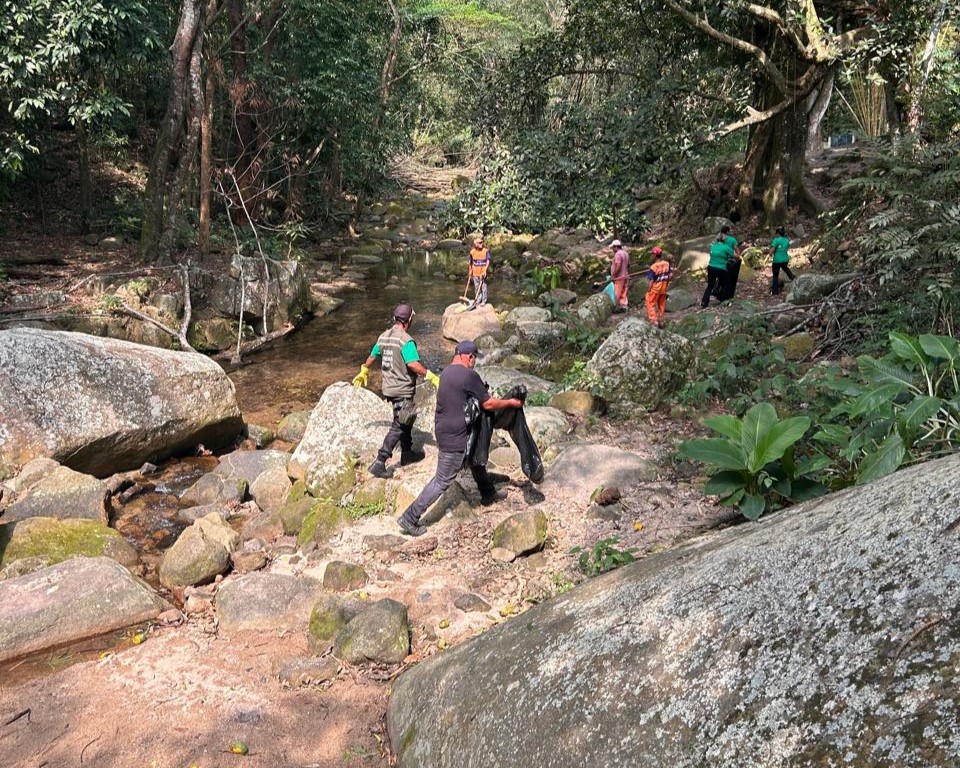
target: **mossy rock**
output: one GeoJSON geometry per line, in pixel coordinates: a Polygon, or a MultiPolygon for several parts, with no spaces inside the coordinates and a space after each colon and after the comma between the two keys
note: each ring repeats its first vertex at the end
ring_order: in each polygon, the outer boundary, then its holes
{"type": "Polygon", "coordinates": [[[530,356],[522,354],[512,354],[505,357],[500,364],[502,367],[509,368],[524,372],[529,372],[537,362],[535,359],[530,356]]]}
{"type": "Polygon", "coordinates": [[[345,510],[329,499],[323,499],[317,501],[311,508],[303,520],[298,536],[298,543],[302,546],[312,541],[319,543],[324,542],[341,530],[346,524],[348,520],[345,510]]]}
{"type": "Polygon", "coordinates": [[[327,566],[324,572],[323,585],[326,590],[337,592],[350,592],[361,588],[369,582],[369,576],[361,566],[341,561],[332,561],[327,566]]]}
{"type": "Polygon", "coordinates": [[[815,338],[808,333],[799,333],[783,338],[780,343],[783,346],[785,358],[792,361],[798,361],[804,359],[812,352],[816,344],[815,338]]]}
{"type": "Polygon", "coordinates": [[[406,605],[390,599],[384,599],[372,604],[365,608],[338,631],[334,643],[334,655],[338,658],[353,664],[367,663],[400,664],[410,651],[409,626],[406,605]]]}
{"type": "Polygon", "coordinates": [[[337,634],[353,618],[358,614],[362,606],[360,602],[352,598],[348,598],[338,595],[325,595],[319,599],[312,609],[309,623],[308,636],[308,641],[311,652],[316,653],[324,653],[333,642],[337,634]]]}
{"type": "Polygon", "coordinates": [[[381,478],[370,477],[362,482],[357,488],[350,505],[351,511],[351,517],[355,518],[387,513],[394,508],[396,497],[396,484],[381,478]]]}
{"type": "Polygon", "coordinates": [[[226,318],[214,318],[206,320],[197,320],[191,323],[188,332],[188,340],[193,347],[200,351],[218,351],[230,348],[236,343],[237,335],[237,322],[226,318]]]}
{"type": "Polygon", "coordinates": [[[542,548],[546,540],[548,528],[548,518],[542,510],[531,510],[513,515],[505,520],[493,531],[492,547],[505,549],[518,555],[542,548]]]}
{"type": "Polygon", "coordinates": [[[351,491],[356,483],[357,475],[355,462],[350,458],[344,460],[342,468],[338,474],[323,483],[309,486],[309,493],[316,498],[329,498],[338,502],[351,491]]]}
{"type": "Polygon", "coordinates": [[[292,501],[288,498],[278,513],[285,535],[298,535],[302,529],[307,518],[314,507],[319,502],[311,497],[307,496],[292,501]]]}
{"type": "Polygon", "coordinates": [[[44,558],[49,566],[76,557],[110,557],[131,570],[136,570],[140,564],[137,554],[118,532],[95,520],[79,519],[58,519],[46,517],[36,517],[0,525],[0,568],[26,558],[44,558]]]}

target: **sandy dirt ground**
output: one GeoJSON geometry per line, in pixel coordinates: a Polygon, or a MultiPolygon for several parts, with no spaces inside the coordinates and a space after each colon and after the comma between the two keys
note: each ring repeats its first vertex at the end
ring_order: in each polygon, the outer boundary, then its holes
{"type": "MultiPolygon", "coordinates": [[[[276,572],[321,578],[327,562],[334,559],[362,564],[369,574],[368,599],[391,597],[407,604],[412,632],[412,653],[400,669],[342,667],[335,678],[321,685],[291,688],[280,683],[277,673],[283,661],[309,655],[305,631],[226,636],[211,612],[190,615],[178,626],[150,625],[142,645],[124,639],[103,653],[50,653],[0,677],[0,752],[2,765],[37,768],[67,766],[141,766],[145,768],[214,768],[218,766],[274,766],[291,768],[390,765],[390,752],[382,726],[392,678],[406,667],[513,617],[586,578],[578,569],[573,547],[590,545],[600,538],[618,537],[618,549],[636,548],[638,558],[735,521],[729,510],[712,505],[668,462],[669,474],[633,489],[625,489],[614,521],[586,517],[589,504],[563,498],[544,498],[527,480],[513,479],[506,485],[507,499],[488,509],[473,504],[467,514],[439,519],[424,537],[381,552],[370,547],[371,538],[399,533],[392,516],[363,518],[323,549],[276,556],[268,568],[276,572]],[[494,561],[488,547],[493,528],[508,515],[528,508],[537,503],[550,517],[550,535],[544,551],[508,564],[494,561]],[[464,593],[479,595],[491,608],[465,613],[452,605],[464,593]],[[248,744],[247,757],[229,753],[235,739],[248,744]]],[[[662,420],[628,428],[599,423],[590,428],[588,438],[654,457],[657,434],[682,427],[662,420]]],[[[432,469],[433,454],[424,461],[432,469]]]]}

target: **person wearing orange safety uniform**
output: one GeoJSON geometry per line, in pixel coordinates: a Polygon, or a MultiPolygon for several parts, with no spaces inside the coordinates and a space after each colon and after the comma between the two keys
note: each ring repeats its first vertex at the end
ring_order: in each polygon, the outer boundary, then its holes
{"type": "Polygon", "coordinates": [[[474,300],[468,309],[473,309],[487,304],[487,276],[491,259],[489,249],[485,248],[482,238],[475,238],[470,254],[469,274],[472,278],[475,292],[474,300]]]}
{"type": "Polygon", "coordinates": [[[659,328],[663,328],[668,286],[673,273],[668,257],[660,247],[654,247],[651,252],[655,260],[647,272],[646,276],[649,281],[649,286],[645,296],[647,315],[650,322],[659,328]]]}

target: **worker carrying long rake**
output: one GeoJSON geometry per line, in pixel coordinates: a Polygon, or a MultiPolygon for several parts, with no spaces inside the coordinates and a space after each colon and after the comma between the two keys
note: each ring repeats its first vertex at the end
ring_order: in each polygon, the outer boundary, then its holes
{"type": "Polygon", "coordinates": [[[482,237],[476,237],[469,255],[469,262],[468,279],[472,279],[474,288],[474,300],[466,309],[470,310],[487,305],[487,275],[490,267],[491,257],[489,249],[485,248],[482,237]]]}

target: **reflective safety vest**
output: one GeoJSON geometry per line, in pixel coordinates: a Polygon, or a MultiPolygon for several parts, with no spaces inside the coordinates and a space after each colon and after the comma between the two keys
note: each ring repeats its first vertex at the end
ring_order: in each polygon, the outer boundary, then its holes
{"type": "Polygon", "coordinates": [[[490,263],[490,254],[488,249],[477,249],[475,248],[470,250],[470,259],[471,275],[479,277],[485,277],[490,263]]]}
{"type": "Polygon", "coordinates": [[[382,392],[385,397],[392,398],[406,399],[414,396],[416,388],[416,374],[407,367],[402,355],[402,348],[413,338],[402,328],[395,325],[380,336],[377,342],[381,350],[382,392]]]}
{"type": "Polygon", "coordinates": [[[658,293],[665,292],[673,271],[670,263],[664,260],[659,260],[652,265],[648,271],[646,276],[651,282],[649,289],[651,292],[658,293]]]}

